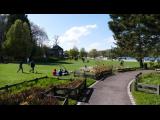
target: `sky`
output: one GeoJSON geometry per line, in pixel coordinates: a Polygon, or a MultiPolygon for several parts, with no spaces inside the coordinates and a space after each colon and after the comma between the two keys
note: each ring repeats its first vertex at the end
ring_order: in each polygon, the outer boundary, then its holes
{"type": "Polygon", "coordinates": [[[110,19],[109,15],[105,14],[28,14],[28,17],[30,21],[36,24],[46,32],[49,38],[49,40],[44,42],[46,43],[45,44],[51,47],[53,46],[54,42],[54,36],[57,35],[59,36],[59,46],[61,46],[64,50],[68,50],[73,48],[75,45],[78,49],[85,48],[86,51],[90,51],[92,49],[102,50],[109,49],[115,46],[113,37],[113,33],[111,31],[108,26],[108,22],[110,19]]]}

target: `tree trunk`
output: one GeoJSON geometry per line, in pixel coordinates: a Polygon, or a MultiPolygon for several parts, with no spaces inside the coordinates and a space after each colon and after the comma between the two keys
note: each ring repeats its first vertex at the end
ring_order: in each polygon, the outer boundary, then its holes
{"type": "Polygon", "coordinates": [[[143,61],[141,57],[139,60],[140,68],[143,68],[143,61]]]}

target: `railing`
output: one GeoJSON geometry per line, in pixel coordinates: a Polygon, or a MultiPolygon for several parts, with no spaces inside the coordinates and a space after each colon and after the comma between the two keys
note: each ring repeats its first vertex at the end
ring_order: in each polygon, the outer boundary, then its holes
{"type": "Polygon", "coordinates": [[[10,85],[5,85],[5,86],[0,88],[0,90],[3,90],[8,91],[10,89],[8,88],[17,87],[26,83],[35,82],[36,83],[40,80],[45,78],[49,78],[47,76],[43,76],[45,77],[36,78],[32,80],[25,81],[18,83],[10,85]]]}
{"type": "Polygon", "coordinates": [[[149,93],[160,95],[160,85],[152,85],[141,83],[139,82],[140,78],[142,75],[142,73],[140,73],[136,75],[134,83],[134,90],[136,91],[140,91],[144,92],[149,93]]]}

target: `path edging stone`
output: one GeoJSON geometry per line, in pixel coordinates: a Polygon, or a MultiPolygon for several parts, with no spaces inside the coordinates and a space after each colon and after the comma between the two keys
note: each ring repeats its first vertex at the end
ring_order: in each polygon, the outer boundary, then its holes
{"type": "Polygon", "coordinates": [[[134,79],[130,81],[127,87],[127,92],[130,100],[132,104],[132,105],[136,105],[136,103],[133,96],[131,92],[131,85],[134,81],[136,79],[134,79]]]}

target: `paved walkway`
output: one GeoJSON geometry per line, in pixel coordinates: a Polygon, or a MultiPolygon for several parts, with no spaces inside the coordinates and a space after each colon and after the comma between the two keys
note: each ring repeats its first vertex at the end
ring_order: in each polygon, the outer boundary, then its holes
{"type": "Polygon", "coordinates": [[[80,105],[131,105],[131,103],[129,97],[127,93],[127,88],[128,84],[131,80],[135,78],[135,74],[136,75],[141,72],[143,73],[152,72],[149,70],[142,70],[140,71],[136,71],[120,73],[116,73],[115,75],[108,77],[104,80],[99,82],[94,86],[93,87],[93,92],[88,102],[89,103],[83,103],[80,105]]]}

